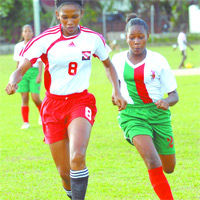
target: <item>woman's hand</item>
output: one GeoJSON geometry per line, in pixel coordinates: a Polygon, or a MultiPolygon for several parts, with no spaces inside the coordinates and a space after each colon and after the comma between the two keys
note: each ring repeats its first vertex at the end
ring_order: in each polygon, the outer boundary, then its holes
{"type": "Polygon", "coordinates": [[[120,95],[116,95],[113,91],[112,97],[112,101],[113,105],[117,105],[118,107],[118,111],[124,110],[125,109],[127,104],[126,100],[124,100],[124,98],[120,95]]]}
{"type": "Polygon", "coordinates": [[[16,84],[8,83],[8,84],[5,89],[6,93],[9,95],[11,95],[15,93],[18,88],[18,85],[16,84]]]}
{"type": "Polygon", "coordinates": [[[36,79],[36,83],[41,83],[41,76],[39,74],[36,79]]]}
{"type": "Polygon", "coordinates": [[[164,99],[160,100],[159,99],[156,103],[155,101],[155,105],[157,105],[157,108],[160,109],[166,110],[170,107],[168,106],[172,106],[176,104],[179,100],[178,94],[176,90],[173,91],[169,93],[168,92],[168,97],[164,99]]]}
{"type": "Polygon", "coordinates": [[[166,101],[162,100],[157,100],[159,101],[155,102],[155,105],[157,105],[157,108],[160,109],[164,110],[168,110],[169,106],[169,105],[166,101]]]}

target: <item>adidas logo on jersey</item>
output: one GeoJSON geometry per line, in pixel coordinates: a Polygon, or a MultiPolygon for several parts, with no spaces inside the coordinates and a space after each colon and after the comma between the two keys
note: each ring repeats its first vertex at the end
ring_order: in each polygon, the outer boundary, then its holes
{"type": "Polygon", "coordinates": [[[69,47],[75,47],[75,45],[72,41],[68,46],[69,47]]]}
{"type": "Polygon", "coordinates": [[[91,55],[91,51],[82,51],[82,60],[90,60],[91,55]]]}

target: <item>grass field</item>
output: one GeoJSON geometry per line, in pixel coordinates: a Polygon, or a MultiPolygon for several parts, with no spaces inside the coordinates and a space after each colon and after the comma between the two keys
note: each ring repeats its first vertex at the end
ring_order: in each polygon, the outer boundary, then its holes
{"type": "MultiPolygon", "coordinates": [[[[43,143],[43,134],[41,126],[37,125],[38,119],[38,112],[31,100],[30,105],[30,118],[31,128],[27,130],[21,130],[22,121],[20,112],[21,98],[19,94],[8,96],[4,91],[11,73],[15,68],[15,63],[12,59],[12,55],[0,56],[0,151],[0,200],[62,200],[67,199],[66,195],[61,186],[61,182],[57,171],[52,160],[48,146],[43,143]]],[[[158,199],[154,193],[148,178],[146,167],[135,149],[124,140],[122,132],[118,126],[117,119],[117,108],[111,105],[111,86],[105,75],[103,67],[97,59],[94,59],[89,91],[96,96],[98,112],[95,123],[93,128],[87,153],[87,165],[90,173],[90,177],[86,196],[86,200],[154,200],[158,199]]],[[[175,200],[200,200],[200,119],[200,75],[192,76],[177,77],[178,89],[180,100],[178,104],[171,108],[172,114],[172,124],[174,131],[177,161],[175,172],[170,175],[166,175],[171,186],[175,200]]],[[[177,68],[181,58],[179,50],[173,51],[172,47],[164,46],[162,47],[151,47],[149,48],[157,51],[166,56],[173,69],[177,68]]],[[[200,66],[200,46],[194,45],[195,51],[191,52],[188,49],[188,62],[192,62],[195,67],[200,66]]],[[[41,92],[41,97],[44,98],[44,86],[41,92]]]]}

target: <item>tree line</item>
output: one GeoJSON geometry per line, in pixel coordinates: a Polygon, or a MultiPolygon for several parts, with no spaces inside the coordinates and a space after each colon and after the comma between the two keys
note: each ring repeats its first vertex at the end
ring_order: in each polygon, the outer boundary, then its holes
{"type": "MultiPolygon", "coordinates": [[[[161,20],[164,15],[165,19],[169,26],[170,30],[174,32],[179,31],[180,25],[184,23],[188,25],[188,7],[193,4],[200,5],[200,0],[135,0],[105,0],[84,0],[84,17],[82,20],[82,24],[89,27],[96,22],[101,18],[103,9],[105,9],[106,5],[106,12],[110,13],[119,10],[124,14],[124,21],[127,13],[134,12],[143,19],[148,22],[150,19],[150,8],[153,4],[155,10],[154,15],[155,22],[153,23],[156,25],[162,24],[161,20]],[[121,9],[126,3],[128,6],[128,10],[121,10],[121,9]],[[120,2],[122,6],[119,6],[120,2]],[[118,7],[116,6],[118,3],[118,7]]],[[[19,39],[21,31],[21,27],[25,24],[34,24],[33,19],[33,4],[32,0],[5,0],[0,3],[0,36],[7,42],[12,43],[16,43],[19,39]]],[[[55,15],[53,9],[55,8],[49,9],[49,10],[42,6],[42,1],[41,4],[40,16],[41,20],[41,30],[43,31],[49,27],[52,23],[56,24],[55,15]]],[[[47,0],[50,1],[55,1],[53,0],[47,0]]],[[[96,27],[91,27],[94,29],[96,27]]]]}

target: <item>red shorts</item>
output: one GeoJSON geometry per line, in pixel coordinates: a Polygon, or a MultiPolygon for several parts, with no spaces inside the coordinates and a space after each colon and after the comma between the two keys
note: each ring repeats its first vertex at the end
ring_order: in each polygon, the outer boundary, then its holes
{"type": "Polygon", "coordinates": [[[45,143],[49,144],[57,142],[67,137],[67,129],[72,120],[79,117],[82,117],[86,119],[93,125],[95,116],[97,112],[96,103],[95,97],[86,90],[81,93],[77,93],[69,95],[64,96],[54,95],[47,93],[46,92],[46,96],[43,101],[41,109],[41,113],[43,126],[43,129],[45,137],[44,139],[45,143]]]}

